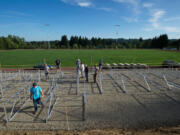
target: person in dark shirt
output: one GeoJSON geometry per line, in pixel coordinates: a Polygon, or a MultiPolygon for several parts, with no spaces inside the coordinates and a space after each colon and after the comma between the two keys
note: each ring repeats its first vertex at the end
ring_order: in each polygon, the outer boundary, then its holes
{"type": "Polygon", "coordinates": [[[95,64],[94,67],[94,76],[93,74],[94,78],[93,76],[94,80],[94,83],[98,82],[97,81],[98,68],[95,64]]]}
{"type": "Polygon", "coordinates": [[[102,71],[103,62],[102,58],[99,62],[99,70],[102,71]]]}
{"type": "Polygon", "coordinates": [[[58,70],[59,68],[60,70],[60,63],[61,65],[60,60],[61,59],[57,59],[55,62],[58,70]]]}
{"type": "Polygon", "coordinates": [[[85,72],[86,82],[88,82],[88,74],[89,70],[87,64],[85,67],[85,72]]]}

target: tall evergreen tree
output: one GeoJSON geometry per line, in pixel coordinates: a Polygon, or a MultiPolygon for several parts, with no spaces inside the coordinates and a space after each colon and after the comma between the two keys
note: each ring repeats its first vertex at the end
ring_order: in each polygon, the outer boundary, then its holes
{"type": "Polygon", "coordinates": [[[61,38],[61,47],[66,48],[68,48],[68,40],[66,35],[63,35],[61,38]]]}
{"type": "Polygon", "coordinates": [[[163,48],[168,46],[168,41],[169,43],[167,34],[163,34],[165,35],[160,35],[158,39],[158,48],[163,48]]]}

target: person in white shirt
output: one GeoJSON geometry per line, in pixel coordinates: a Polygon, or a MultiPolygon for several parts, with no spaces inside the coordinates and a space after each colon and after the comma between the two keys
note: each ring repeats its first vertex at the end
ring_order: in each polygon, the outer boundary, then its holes
{"type": "Polygon", "coordinates": [[[84,76],[84,74],[85,66],[82,62],[81,65],[81,74],[83,78],[84,76]]]}
{"type": "Polygon", "coordinates": [[[49,77],[49,68],[47,64],[44,64],[44,66],[46,81],[49,77]]]}

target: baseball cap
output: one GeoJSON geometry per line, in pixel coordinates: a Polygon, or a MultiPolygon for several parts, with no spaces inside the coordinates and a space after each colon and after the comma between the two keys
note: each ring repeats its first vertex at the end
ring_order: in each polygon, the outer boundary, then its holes
{"type": "Polygon", "coordinates": [[[37,86],[37,83],[35,82],[34,81],[33,86],[37,86]]]}

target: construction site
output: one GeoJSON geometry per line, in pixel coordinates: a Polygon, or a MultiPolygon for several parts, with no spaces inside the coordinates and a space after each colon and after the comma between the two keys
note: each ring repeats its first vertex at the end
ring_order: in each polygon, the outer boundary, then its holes
{"type": "Polygon", "coordinates": [[[100,129],[118,128],[119,129],[140,129],[153,128],[167,126],[178,126],[180,122],[180,71],[174,69],[167,68],[163,69],[114,69],[104,70],[98,73],[97,83],[94,83],[92,79],[92,72],[89,73],[89,82],[87,82],[73,70],[68,71],[54,70],[50,71],[50,76],[48,80],[45,79],[44,71],[38,70],[27,70],[5,71],[0,71],[0,130],[7,130],[73,130],[100,129]],[[33,114],[34,109],[32,100],[29,97],[29,92],[33,82],[37,82],[44,92],[44,96],[42,99],[44,106],[38,106],[38,111],[37,116],[33,114]]]}

